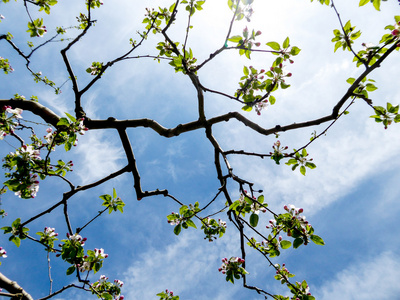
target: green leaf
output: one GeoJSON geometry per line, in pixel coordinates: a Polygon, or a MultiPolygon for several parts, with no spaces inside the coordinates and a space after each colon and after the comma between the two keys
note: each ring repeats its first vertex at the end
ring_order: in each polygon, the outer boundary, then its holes
{"type": "Polygon", "coordinates": [[[320,245],[325,245],[325,244],[322,238],[316,235],[311,235],[310,238],[315,244],[320,245]]]}
{"type": "Polygon", "coordinates": [[[240,200],[239,202],[238,200],[234,202],[230,205],[228,210],[235,210],[237,206],[238,207],[240,204],[240,200]]]}
{"type": "Polygon", "coordinates": [[[250,217],[250,224],[252,227],[256,227],[258,225],[259,217],[257,214],[253,213],[250,217]]]}
{"type": "Polygon", "coordinates": [[[174,231],[175,235],[179,235],[179,234],[181,231],[181,224],[179,224],[175,226],[174,231]]]}
{"type": "Polygon", "coordinates": [[[310,162],[306,162],[305,165],[307,167],[311,169],[315,169],[316,167],[316,165],[315,164],[310,162]]]}
{"type": "Polygon", "coordinates": [[[245,66],[244,65],[243,72],[247,77],[249,75],[249,71],[247,67],[245,66]]]}
{"type": "Polygon", "coordinates": [[[293,243],[293,248],[296,249],[301,245],[303,244],[303,240],[300,238],[296,238],[293,243]]]}
{"type": "Polygon", "coordinates": [[[69,125],[69,122],[67,118],[60,118],[59,122],[58,120],[57,126],[68,125],[69,125]]]}
{"type": "Polygon", "coordinates": [[[306,170],[305,166],[301,166],[300,169],[300,173],[305,176],[306,172],[306,170]]]}
{"type": "Polygon", "coordinates": [[[293,46],[290,52],[291,54],[291,55],[295,56],[299,54],[301,50],[301,49],[295,46],[293,46]]]}
{"type": "Polygon", "coordinates": [[[252,106],[251,106],[246,105],[242,107],[242,111],[243,110],[248,112],[252,110],[252,106]]]}
{"type": "Polygon", "coordinates": [[[20,245],[21,241],[19,237],[15,236],[11,236],[9,239],[9,241],[12,241],[18,248],[20,245]]]}
{"type": "Polygon", "coordinates": [[[75,266],[72,266],[68,268],[66,272],[67,275],[69,275],[73,274],[75,270],[75,266]]]}
{"type": "Polygon", "coordinates": [[[282,249],[286,249],[290,248],[291,244],[291,242],[286,240],[282,240],[280,243],[282,249]]]}
{"type": "Polygon", "coordinates": [[[360,5],[360,7],[365,5],[369,2],[371,1],[369,0],[360,0],[359,7],[360,5]]]}
{"type": "Polygon", "coordinates": [[[275,42],[269,42],[265,44],[270,47],[274,50],[279,51],[281,49],[279,43],[275,42]]]}
{"type": "Polygon", "coordinates": [[[195,224],[192,220],[188,219],[187,221],[186,219],[186,224],[189,226],[197,229],[196,225],[195,224]]]}
{"type": "Polygon", "coordinates": [[[380,11],[380,4],[381,0],[373,0],[373,5],[376,10],[380,11]]]}
{"type": "Polygon", "coordinates": [[[334,52],[336,52],[338,48],[340,48],[342,46],[342,42],[340,41],[336,42],[334,49],[334,52]]]}
{"type": "Polygon", "coordinates": [[[284,41],[282,47],[285,49],[289,47],[290,43],[289,37],[287,37],[284,41]]]}
{"type": "Polygon", "coordinates": [[[228,39],[228,40],[233,42],[238,43],[242,40],[242,37],[238,35],[237,36],[233,36],[228,39]]]}
{"type": "Polygon", "coordinates": [[[366,84],[366,90],[370,92],[374,91],[378,88],[376,86],[370,83],[366,84]]]}
{"type": "Polygon", "coordinates": [[[355,82],[355,78],[349,78],[345,81],[348,82],[349,84],[353,84],[355,82]]]}
{"type": "Polygon", "coordinates": [[[269,98],[269,102],[272,106],[273,105],[276,103],[276,98],[275,97],[271,95],[269,98]]]}
{"type": "Polygon", "coordinates": [[[65,113],[72,122],[76,122],[76,118],[71,115],[70,114],[65,112],[65,113]]]}

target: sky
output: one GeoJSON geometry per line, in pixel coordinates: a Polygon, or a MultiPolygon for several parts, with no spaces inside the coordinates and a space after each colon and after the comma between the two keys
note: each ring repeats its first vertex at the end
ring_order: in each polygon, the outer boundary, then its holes
{"type": "MultiPolygon", "coordinates": [[[[237,156],[228,157],[236,174],[253,182],[257,188],[264,190],[265,200],[273,211],[283,212],[283,205],[290,204],[304,208],[304,214],[325,242],[325,246],[310,245],[284,251],[273,263],[284,263],[297,281],[307,280],[316,299],[396,299],[400,292],[397,280],[400,276],[399,229],[396,225],[400,211],[398,200],[400,129],[395,123],[386,130],[369,117],[374,113],[363,101],[357,101],[349,110],[326,134],[307,148],[317,167],[304,176],[285,165],[276,165],[272,160],[237,156]]],[[[172,290],[183,300],[264,299],[253,291],[243,289],[240,282],[228,283],[218,270],[224,257],[241,256],[238,235],[231,223],[222,238],[210,243],[205,240],[201,231],[189,228],[176,237],[165,216],[179,209],[179,205],[161,196],[135,200],[132,175],[126,174],[94,189],[77,194],[69,205],[72,225],[77,228],[92,218],[101,207],[100,194],[111,194],[113,187],[126,204],[123,214],[113,213],[97,220],[81,233],[88,238],[85,249],[102,248],[109,254],[100,273],[89,276],[94,282],[102,274],[122,280],[125,299],[157,299],[156,294],[166,289],[172,290]]],[[[252,22],[241,21],[234,24],[232,35],[240,34],[244,27],[262,31],[260,38],[263,44],[270,41],[282,42],[289,35],[291,44],[303,49],[287,69],[294,75],[287,80],[291,88],[276,92],[277,103],[260,114],[241,112],[241,105],[211,93],[205,93],[206,116],[210,117],[236,110],[265,128],[308,120],[330,114],[333,106],[349,88],[346,78],[361,75],[362,68],[356,68],[350,52],[333,51],[333,29],[340,28],[334,10],[315,2],[293,0],[267,1],[255,0],[252,22]]],[[[150,118],[167,127],[195,120],[197,112],[196,93],[188,78],[175,72],[168,64],[145,58],[128,60],[114,65],[84,97],[83,106],[92,119],[114,117],[118,119],[150,118]]],[[[166,188],[182,202],[205,204],[214,197],[219,186],[213,161],[213,150],[202,129],[167,140],[149,129],[137,128],[128,130],[144,189],[166,188]]],[[[166,1],[142,1],[138,3],[117,0],[107,2],[94,12],[97,24],[68,54],[82,88],[91,78],[85,71],[93,61],[108,61],[128,51],[130,38],[138,39],[136,32],[143,30],[142,19],[146,8],[170,4],[166,1]]],[[[127,165],[116,131],[89,131],[70,152],[56,151],[57,156],[74,162],[74,171],[67,177],[77,185],[90,183],[127,165]]],[[[37,299],[48,294],[49,284],[46,252],[34,243],[24,240],[18,249],[1,234],[0,247],[6,248],[8,257],[1,260],[0,272],[16,281],[37,299]]],[[[28,97],[33,95],[59,115],[73,112],[73,95],[70,82],[65,84],[60,95],[40,84],[35,85],[23,62],[3,40],[0,45],[0,56],[9,58],[15,72],[0,77],[0,99],[9,99],[16,93],[28,97]]],[[[202,11],[195,14],[189,44],[199,62],[224,44],[231,14],[224,0],[207,0],[202,11]]],[[[370,4],[358,9],[358,0],[336,0],[335,4],[344,22],[350,20],[363,34],[354,44],[358,50],[363,42],[377,43],[385,32],[384,27],[394,23],[393,15],[400,15],[400,8],[396,0],[382,3],[381,12],[376,12],[370,4]]],[[[217,57],[198,74],[203,85],[211,89],[233,94],[245,64],[257,68],[268,68],[273,60],[269,55],[253,54],[251,62],[231,49],[217,57]]],[[[41,183],[37,198],[20,200],[10,192],[2,196],[2,207],[9,215],[0,221],[0,226],[7,226],[18,217],[25,220],[58,202],[68,186],[55,178],[41,183]]],[[[238,122],[215,125],[213,131],[222,148],[269,153],[276,138],[259,136],[238,122]]],[[[400,104],[398,55],[396,51],[371,76],[379,89],[369,95],[376,105],[400,104]]],[[[286,288],[273,279],[274,271],[261,256],[249,250],[246,259],[249,283],[275,294],[287,294],[286,288]]],[[[50,43],[33,56],[31,66],[61,84],[68,77],[59,52],[66,43],[50,43]]],[[[25,31],[24,7],[20,2],[0,3],[0,13],[5,17],[0,24],[0,33],[11,32],[17,45],[25,45],[28,35],[25,31]]],[[[73,0],[54,7],[49,17],[32,9],[33,15],[48,21],[48,36],[54,26],[74,24],[75,17],[83,6],[81,1],[73,0]]],[[[290,149],[302,147],[310,138],[313,131],[321,132],[327,125],[280,134],[279,140],[290,149]]],[[[55,228],[63,239],[66,231],[62,211],[57,210],[28,226],[32,235],[46,226],[55,228]]],[[[51,268],[54,291],[75,280],[72,276],[65,277],[67,264],[52,255],[51,268]]],[[[155,47],[160,38],[151,36],[135,54],[156,54],[155,47]]],[[[183,40],[187,17],[182,17],[171,30],[173,38],[183,40]]],[[[53,299],[88,299],[88,295],[78,290],[69,290],[53,299]]],[[[8,138],[1,142],[0,155],[15,151],[16,141],[8,138]]],[[[34,115],[24,112],[23,119],[39,121],[34,115]]],[[[239,198],[238,187],[230,185],[232,196],[239,198]]],[[[215,211],[224,207],[224,199],[212,206],[215,211]]],[[[46,126],[37,126],[39,134],[45,135],[46,126]]],[[[266,224],[271,216],[263,215],[260,222],[266,224]]],[[[226,213],[217,216],[227,221],[226,213]]]]}

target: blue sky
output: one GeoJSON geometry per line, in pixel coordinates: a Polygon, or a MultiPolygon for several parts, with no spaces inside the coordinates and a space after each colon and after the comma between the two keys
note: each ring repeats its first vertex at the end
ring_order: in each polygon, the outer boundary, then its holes
{"type": "MultiPolygon", "coordinates": [[[[271,160],[231,156],[230,160],[235,172],[264,190],[266,201],[274,211],[282,211],[285,203],[303,207],[306,217],[326,243],[324,247],[313,245],[287,250],[274,262],[285,263],[298,282],[306,278],[316,299],[395,299],[400,290],[396,279],[400,278],[399,230],[396,223],[399,212],[398,198],[400,130],[396,124],[385,130],[368,117],[374,113],[360,100],[350,108],[350,114],[342,118],[327,134],[309,147],[308,151],[317,165],[317,169],[308,171],[305,177],[284,165],[278,166],[271,160]]],[[[200,230],[188,229],[176,237],[171,226],[166,222],[166,215],[180,208],[177,204],[161,196],[136,201],[131,174],[126,175],[75,196],[70,203],[72,227],[78,227],[92,218],[101,207],[100,195],[112,192],[113,186],[126,204],[124,214],[114,213],[98,220],[81,234],[89,239],[85,249],[104,248],[109,255],[100,273],[125,282],[123,293],[127,299],[157,299],[155,294],[167,288],[186,300],[215,299],[263,299],[258,294],[243,289],[238,281],[232,286],[218,271],[222,257],[240,256],[238,236],[231,224],[224,237],[212,243],[204,240],[200,230]]],[[[245,26],[262,30],[261,42],[277,41],[282,43],[286,36],[303,51],[288,68],[294,75],[289,80],[291,88],[276,93],[277,103],[258,116],[253,111],[245,116],[267,128],[327,115],[349,86],[345,79],[359,75],[362,70],[355,68],[350,52],[333,53],[332,30],[340,26],[332,9],[308,1],[290,0],[271,1],[267,4],[257,0],[252,23],[235,23],[232,35],[240,33],[245,26]]],[[[132,60],[113,66],[84,98],[83,106],[91,119],[113,116],[119,119],[152,118],[167,128],[196,119],[196,92],[192,87],[189,79],[175,72],[168,64],[158,63],[150,59],[132,60]]],[[[129,134],[140,172],[144,189],[165,188],[182,202],[204,204],[213,198],[219,186],[213,162],[213,151],[202,129],[167,140],[148,129],[129,129],[129,134]]],[[[107,1],[95,14],[99,24],[69,54],[81,87],[91,79],[84,71],[94,61],[107,61],[129,49],[128,41],[141,27],[145,7],[163,5],[166,1],[143,1],[139,4],[118,0],[111,3],[107,1]]],[[[79,139],[79,145],[66,155],[61,149],[54,153],[74,162],[74,169],[69,178],[77,185],[89,183],[124,166],[126,161],[116,132],[109,131],[90,131],[79,139]]],[[[19,249],[7,242],[6,236],[0,236],[0,245],[7,250],[8,258],[2,259],[1,272],[15,280],[36,298],[45,297],[49,287],[46,252],[29,241],[24,241],[19,249]]],[[[16,72],[0,78],[0,99],[7,99],[16,93],[27,96],[37,95],[41,103],[50,107],[61,116],[65,112],[72,113],[73,94],[69,82],[64,86],[59,97],[42,85],[33,83],[20,58],[3,42],[0,46],[0,56],[9,58],[16,72]]],[[[188,42],[200,62],[223,44],[230,16],[226,1],[208,0],[201,14],[195,14],[193,35],[188,42]]],[[[245,64],[267,69],[273,59],[267,55],[253,55],[251,62],[237,55],[237,51],[227,51],[199,72],[201,83],[210,88],[233,94],[245,64]]],[[[371,4],[358,9],[358,1],[337,0],[336,5],[344,21],[350,20],[364,33],[355,44],[358,50],[363,42],[377,42],[384,33],[384,26],[394,23],[393,16],[400,13],[397,1],[382,4],[382,12],[375,12],[371,4]]],[[[25,220],[57,202],[68,187],[63,183],[52,179],[41,184],[38,197],[28,200],[19,199],[10,193],[2,196],[2,206],[8,213],[8,217],[0,220],[2,226],[6,226],[18,217],[25,220]]],[[[237,122],[217,125],[213,130],[223,149],[269,152],[276,138],[258,136],[237,122]]],[[[398,53],[394,53],[372,76],[379,89],[370,94],[375,105],[400,104],[400,90],[398,86],[398,53]]],[[[248,251],[248,283],[266,289],[272,293],[287,293],[273,277],[273,271],[258,254],[248,251]]],[[[61,84],[67,77],[58,51],[65,44],[55,43],[33,57],[31,66],[61,84]]],[[[11,31],[16,44],[24,44],[27,37],[21,3],[0,4],[0,13],[6,17],[0,24],[0,33],[11,31]]],[[[55,6],[52,13],[58,22],[49,19],[49,25],[68,25],[73,23],[82,1],[61,2],[59,7],[55,6]]],[[[206,92],[206,114],[210,117],[230,111],[241,111],[241,105],[206,92]]],[[[66,230],[61,210],[29,225],[31,235],[46,226],[55,227],[61,238],[66,230]]],[[[291,148],[301,147],[310,137],[314,128],[284,133],[278,139],[291,148]]],[[[75,280],[65,276],[66,264],[53,256],[51,260],[54,291],[75,280]]],[[[54,299],[88,299],[86,294],[72,289],[54,299]]],[[[151,37],[137,54],[153,53],[157,38],[151,37]]],[[[2,154],[12,151],[17,142],[7,139],[0,149],[2,154]]],[[[174,39],[182,39],[185,30],[179,30],[179,24],[185,24],[185,18],[172,30],[174,39]]],[[[218,210],[225,205],[221,198],[212,208],[218,210]]],[[[38,120],[25,111],[24,119],[38,120]]],[[[238,197],[237,187],[232,185],[232,195],[238,197]]],[[[264,216],[262,221],[267,222],[271,216],[264,216]]],[[[44,135],[46,127],[37,129],[44,135]]],[[[315,127],[318,132],[326,127],[315,127]]],[[[96,280],[99,274],[89,277],[96,280]]]]}

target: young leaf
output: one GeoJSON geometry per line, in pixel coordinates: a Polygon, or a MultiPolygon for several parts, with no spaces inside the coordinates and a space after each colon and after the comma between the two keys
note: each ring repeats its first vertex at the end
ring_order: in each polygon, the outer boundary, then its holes
{"type": "Polygon", "coordinates": [[[316,235],[311,235],[310,238],[315,244],[320,245],[325,245],[325,244],[322,238],[316,235]]]}
{"type": "Polygon", "coordinates": [[[289,37],[287,37],[284,41],[282,47],[285,49],[289,47],[290,43],[289,37]]]}
{"type": "Polygon", "coordinates": [[[67,269],[66,274],[69,275],[73,274],[75,270],[75,266],[71,266],[67,269]]]}
{"type": "Polygon", "coordinates": [[[282,240],[280,243],[280,244],[282,248],[282,249],[286,249],[290,248],[291,244],[291,242],[286,240],[282,240]]]}
{"type": "Polygon", "coordinates": [[[256,227],[258,225],[259,217],[257,214],[253,213],[250,217],[250,224],[252,227],[256,227]]]}
{"type": "Polygon", "coordinates": [[[181,225],[179,224],[177,225],[176,225],[174,229],[174,233],[177,235],[179,235],[179,234],[181,231],[181,225]]]}
{"type": "Polygon", "coordinates": [[[305,176],[306,172],[306,170],[305,166],[301,166],[300,169],[300,173],[305,176]]]}
{"type": "Polygon", "coordinates": [[[187,221],[186,219],[186,224],[189,226],[197,229],[196,225],[195,224],[192,220],[188,219],[187,221]]]}
{"type": "Polygon", "coordinates": [[[266,45],[270,47],[274,50],[279,51],[281,49],[279,43],[275,42],[268,42],[266,45]]]}
{"type": "Polygon", "coordinates": [[[303,240],[300,238],[296,238],[293,243],[293,248],[296,249],[301,245],[303,244],[303,240]]]}

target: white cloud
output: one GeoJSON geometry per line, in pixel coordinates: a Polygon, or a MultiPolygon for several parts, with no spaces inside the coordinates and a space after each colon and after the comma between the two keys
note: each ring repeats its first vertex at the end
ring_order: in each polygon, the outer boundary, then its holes
{"type": "Polygon", "coordinates": [[[384,252],[379,255],[362,262],[355,263],[337,274],[333,280],[325,283],[319,290],[318,294],[315,295],[317,299],[326,300],[336,299],[349,300],[355,299],[360,300],[367,300],[378,299],[382,300],[397,299],[400,292],[400,287],[398,283],[400,276],[400,263],[398,254],[390,252],[384,252]]]}
{"type": "Polygon", "coordinates": [[[79,146],[75,149],[77,157],[78,155],[81,162],[76,164],[77,166],[74,170],[75,172],[80,178],[84,184],[100,178],[118,170],[125,164],[128,163],[118,161],[124,158],[123,149],[117,145],[107,141],[107,133],[93,130],[94,131],[89,131],[83,137],[79,137],[79,146]]]}
{"type": "MultiPolygon", "coordinates": [[[[218,269],[222,256],[229,252],[234,253],[233,247],[228,243],[229,239],[225,237],[215,242],[219,245],[208,244],[204,244],[208,242],[199,237],[199,232],[190,235],[190,229],[184,231],[175,242],[164,248],[150,248],[135,262],[127,270],[124,274],[124,293],[128,299],[155,299],[155,294],[166,289],[173,290],[175,294],[190,293],[192,290],[194,297],[189,299],[203,299],[205,293],[216,290],[216,285],[221,284],[225,284],[231,288],[225,281],[223,276],[218,276],[218,269]],[[199,286],[206,284],[204,289],[200,289],[199,286]]],[[[223,291],[223,295],[216,295],[216,299],[226,299],[227,294],[223,291]]]]}

